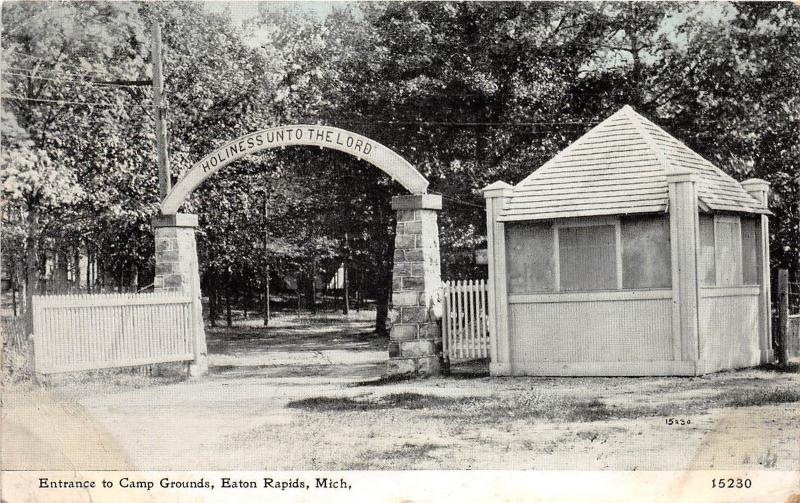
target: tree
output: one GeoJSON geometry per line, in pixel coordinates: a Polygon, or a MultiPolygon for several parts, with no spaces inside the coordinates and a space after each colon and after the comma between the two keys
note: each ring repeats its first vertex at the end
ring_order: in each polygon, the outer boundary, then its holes
{"type": "Polygon", "coordinates": [[[16,214],[19,218],[14,220],[10,228],[6,227],[5,233],[13,239],[24,235],[25,274],[26,281],[25,290],[26,331],[31,334],[32,329],[31,319],[32,296],[39,291],[39,273],[38,246],[40,235],[40,215],[46,210],[70,203],[82,195],[82,190],[71,173],[60,168],[52,162],[45,152],[33,150],[25,145],[13,150],[4,150],[0,155],[0,181],[2,181],[3,209],[5,214],[16,214]]]}

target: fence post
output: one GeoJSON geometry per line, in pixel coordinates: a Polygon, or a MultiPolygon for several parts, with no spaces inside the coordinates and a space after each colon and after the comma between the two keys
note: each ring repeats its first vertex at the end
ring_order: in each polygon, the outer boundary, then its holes
{"type": "Polygon", "coordinates": [[[784,269],[779,269],[778,274],[779,304],[779,336],[778,359],[780,366],[785,367],[788,363],[789,353],[788,349],[789,335],[789,297],[788,270],[784,269]]]}

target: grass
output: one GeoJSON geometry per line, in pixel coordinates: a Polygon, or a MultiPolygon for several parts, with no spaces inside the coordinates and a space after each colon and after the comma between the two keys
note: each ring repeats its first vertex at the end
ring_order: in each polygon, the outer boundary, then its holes
{"type": "Polygon", "coordinates": [[[3,344],[0,356],[2,360],[0,367],[1,378],[0,381],[4,387],[24,383],[30,382],[32,377],[28,354],[25,347],[20,347],[10,342],[3,344]]]}
{"type": "Polygon", "coordinates": [[[313,397],[289,402],[286,407],[318,412],[341,411],[358,411],[381,410],[398,408],[410,410],[423,409],[433,409],[451,406],[462,400],[453,398],[405,392],[386,395],[378,399],[359,400],[348,397],[313,397]]]}
{"type": "Polygon", "coordinates": [[[800,402],[800,392],[786,388],[780,388],[771,390],[732,390],[732,392],[721,393],[717,397],[721,406],[736,407],[742,407],[761,406],[775,404],[800,402]]]}
{"type": "Polygon", "coordinates": [[[721,393],[709,399],[664,404],[619,406],[610,404],[600,399],[576,399],[557,395],[521,392],[501,397],[445,397],[436,395],[404,392],[389,394],[382,397],[355,398],[318,396],[290,402],[287,407],[315,412],[344,411],[368,411],[394,409],[423,410],[430,419],[449,419],[461,418],[483,424],[497,424],[511,420],[542,420],[550,422],[594,422],[618,419],[635,419],[643,417],[668,417],[703,413],[712,408],[725,407],[749,407],[775,404],[800,402],[800,392],[784,388],[772,390],[734,389],[721,393]]]}

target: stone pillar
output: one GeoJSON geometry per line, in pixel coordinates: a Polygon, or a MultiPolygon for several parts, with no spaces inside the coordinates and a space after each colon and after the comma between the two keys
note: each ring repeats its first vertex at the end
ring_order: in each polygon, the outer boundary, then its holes
{"type": "Polygon", "coordinates": [[[198,224],[198,216],[190,214],[157,215],[153,220],[155,239],[155,268],[154,291],[162,291],[179,292],[192,298],[195,341],[195,360],[189,365],[189,373],[193,376],[205,375],[207,371],[207,352],[202,313],[199,267],[196,248],[195,231],[198,224]]]}
{"type": "Polygon", "coordinates": [[[397,196],[392,199],[392,208],[397,211],[397,221],[393,273],[391,323],[389,354],[390,358],[387,369],[388,375],[404,375],[427,376],[440,374],[442,362],[441,317],[441,272],[437,213],[442,207],[442,200],[440,195],[423,194],[419,195],[397,196]]]}
{"type": "Polygon", "coordinates": [[[505,231],[504,224],[498,220],[504,204],[512,194],[513,186],[499,180],[482,189],[486,203],[487,247],[488,263],[489,331],[490,343],[490,374],[494,376],[512,375],[509,333],[508,326],[508,303],[506,270],[505,231]]]}
{"type": "MultiPolygon", "coordinates": [[[[766,214],[762,214],[760,218],[760,243],[758,257],[758,265],[760,269],[760,320],[761,332],[759,340],[761,363],[774,363],[774,357],[771,338],[772,331],[771,326],[771,289],[769,241],[768,218],[766,214]]],[[[770,184],[763,179],[755,179],[744,180],[741,184],[745,191],[757,200],[763,209],[768,209],[768,199],[770,184]]]]}
{"type": "MultiPolygon", "coordinates": [[[[701,356],[699,325],[699,285],[698,281],[699,225],[698,200],[696,190],[698,175],[688,170],[677,170],[666,173],[669,191],[669,207],[672,277],[673,339],[674,360],[698,362],[701,356]]],[[[702,373],[701,369],[695,373],[702,373]]]]}

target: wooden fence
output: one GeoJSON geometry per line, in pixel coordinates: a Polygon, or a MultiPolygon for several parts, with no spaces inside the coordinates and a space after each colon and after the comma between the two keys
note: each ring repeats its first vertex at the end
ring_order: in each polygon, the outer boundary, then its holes
{"type": "Polygon", "coordinates": [[[196,351],[193,303],[189,297],[162,292],[142,294],[62,295],[33,297],[34,369],[40,374],[118,367],[144,365],[167,362],[194,360],[196,351]]]}
{"type": "Polygon", "coordinates": [[[784,365],[791,359],[800,357],[800,312],[793,312],[800,304],[800,283],[789,281],[788,270],[780,269],[778,276],[778,318],[779,324],[777,333],[778,337],[777,345],[779,362],[784,365]]]}
{"type": "Polygon", "coordinates": [[[442,321],[443,339],[443,351],[445,359],[476,359],[489,357],[490,345],[488,330],[488,292],[486,280],[465,280],[467,281],[443,282],[443,317],[442,321]]]}

